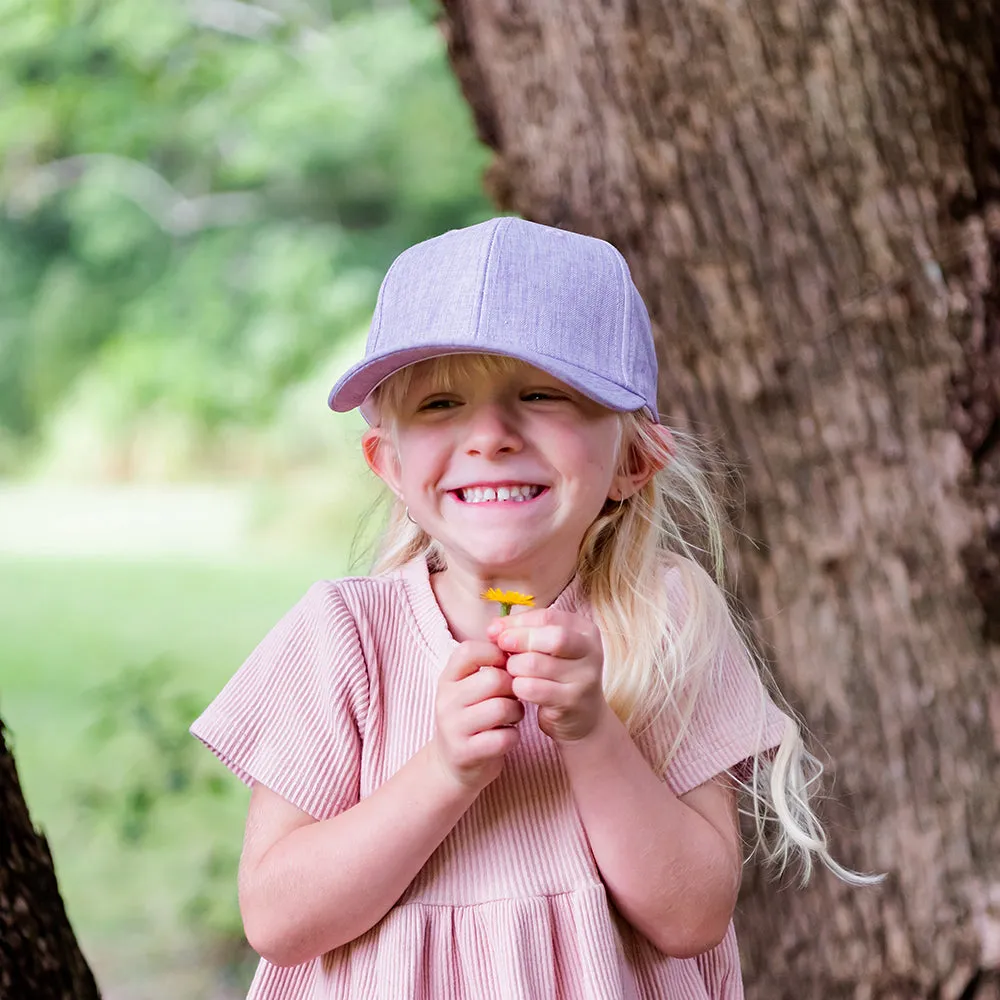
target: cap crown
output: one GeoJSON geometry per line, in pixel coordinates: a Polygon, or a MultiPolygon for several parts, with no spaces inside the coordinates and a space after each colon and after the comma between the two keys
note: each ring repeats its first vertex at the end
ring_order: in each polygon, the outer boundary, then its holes
{"type": "Polygon", "coordinates": [[[331,405],[340,410],[359,404],[378,382],[405,365],[427,357],[462,351],[479,351],[512,355],[547,371],[615,410],[634,410],[646,406],[656,418],[656,359],[647,311],[618,250],[601,240],[505,216],[444,234],[411,247],[396,259],[382,283],[367,343],[366,358],[342,379],[331,394],[331,405]]]}

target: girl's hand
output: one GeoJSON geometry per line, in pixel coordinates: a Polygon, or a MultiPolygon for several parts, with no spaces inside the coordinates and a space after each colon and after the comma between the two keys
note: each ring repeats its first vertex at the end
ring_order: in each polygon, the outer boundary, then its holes
{"type": "Polygon", "coordinates": [[[464,786],[479,791],[496,778],[502,769],[504,758],[520,742],[516,724],[523,718],[524,708],[513,694],[511,678],[504,669],[506,655],[491,642],[468,640],[460,644],[451,655],[439,679],[435,707],[435,734],[432,742],[438,758],[448,773],[464,786]]]}
{"type": "Polygon", "coordinates": [[[550,609],[538,609],[496,619],[486,632],[508,654],[507,671],[512,678],[512,693],[521,700],[537,704],[539,727],[554,740],[564,742],[579,740],[592,732],[606,705],[602,689],[603,647],[599,630],[590,620],[581,615],[550,609]]]}

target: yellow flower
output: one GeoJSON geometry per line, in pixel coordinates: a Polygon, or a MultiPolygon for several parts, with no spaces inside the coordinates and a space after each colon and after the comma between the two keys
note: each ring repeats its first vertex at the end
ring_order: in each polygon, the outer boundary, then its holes
{"type": "Polygon", "coordinates": [[[499,602],[502,616],[510,615],[511,606],[534,606],[534,596],[522,594],[516,591],[505,591],[495,588],[490,588],[481,595],[482,600],[499,602]]]}

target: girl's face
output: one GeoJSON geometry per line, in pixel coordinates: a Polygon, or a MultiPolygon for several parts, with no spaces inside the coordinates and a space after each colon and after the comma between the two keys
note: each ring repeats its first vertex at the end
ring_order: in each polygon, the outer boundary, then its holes
{"type": "Polygon", "coordinates": [[[581,540],[609,498],[618,499],[632,492],[627,476],[617,475],[621,424],[616,414],[539,369],[518,361],[497,366],[443,365],[432,361],[415,366],[395,413],[392,429],[374,428],[366,434],[365,450],[373,467],[406,504],[413,519],[442,546],[449,566],[455,561],[484,578],[531,579],[537,567],[574,569],[581,540]]]}

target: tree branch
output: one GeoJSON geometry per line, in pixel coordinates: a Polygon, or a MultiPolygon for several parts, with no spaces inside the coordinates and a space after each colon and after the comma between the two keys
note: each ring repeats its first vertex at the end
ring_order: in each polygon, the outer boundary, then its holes
{"type": "MultiPolygon", "coordinates": [[[[306,25],[297,17],[293,19],[271,7],[248,3],[243,0],[192,0],[188,4],[189,19],[196,25],[226,34],[256,40],[267,39],[273,31],[280,27],[294,27],[298,42],[304,44],[315,42],[323,33],[306,25]]],[[[281,3],[282,7],[294,9],[296,13],[315,14],[306,4],[281,3]]]]}
{"type": "Polygon", "coordinates": [[[144,211],[166,232],[173,236],[185,236],[205,229],[238,225],[253,218],[259,205],[259,198],[250,192],[226,192],[189,197],[181,193],[162,176],[145,163],[113,154],[96,153],[78,155],[50,162],[37,168],[14,184],[7,200],[9,210],[16,215],[26,214],[55,194],[95,175],[102,179],[120,195],[132,201],[144,211]]]}

